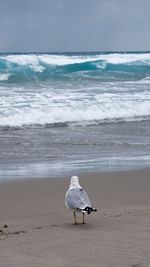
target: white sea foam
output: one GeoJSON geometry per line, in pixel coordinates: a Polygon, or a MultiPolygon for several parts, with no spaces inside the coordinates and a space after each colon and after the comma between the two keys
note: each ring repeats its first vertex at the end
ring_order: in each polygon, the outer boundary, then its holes
{"type": "Polygon", "coordinates": [[[37,72],[42,72],[44,69],[44,67],[40,65],[39,59],[37,55],[9,55],[6,57],[5,58],[8,62],[17,64],[23,66],[28,66],[32,69],[37,72]]]}
{"type": "Polygon", "coordinates": [[[37,95],[30,94],[22,96],[22,95],[19,96],[15,94],[10,97],[9,96],[1,98],[0,126],[13,126],[32,125],[37,124],[41,125],[50,124],[72,122],[85,125],[97,121],[99,122],[115,120],[117,119],[125,121],[130,120],[142,120],[146,116],[150,116],[150,107],[149,103],[150,99],[150,95],[148,94],[139,93],[122,95],[122,94],[118,95],[107,93],[98,95],[91,99],[88,95],[74,94],[66,94],[58,96],[58,95],[48,93],[46,94],[35,94],[37,95]]]}
{"type": "Polygon", "coordinates": [[[44,64],[61,66],[70,64],[81,63],[90,61],[94,61],[100,59],[100,57],[98,56],[91,56],[87,57],[81,56],[74,56],[56,55],[50,55],[47,54],[43,55],[10,55],[6,57],[5,57],[8,62],[15,63],[19,65],[26,65],[36,67],[43,63],[45,63],[44,64]]]}
{"type": "Polygon", "coordinates": [[[121,54],[117,53],[112,53],[114,54],[102,55],[101,54],[101,59],[105,60],[109,63],[116,64],[123,64],[130,63],[138,61],[141,61],[139,62],[150,64],[150,53],[137,54],[131,53],[132,54],[128,53],[121,54]]]}
{"type": "Polygon", "coordinates": [[[60,66],[71,64],[79,63],[90,62],[101,60],[103,60],[107,62],[107,63],[118,64],[122,64],[131,63],[136,61],[140,61],[146,64],[150,64],[150,53],[136,54],[124,53],[126,54],[113,53],[111,54],[106,54],[88,55],[84,56],[84,55],[80,56],[80,55],[69,56],[61,55],[52,55],[48,54],[38,55],[31,54],[27,55],[15,55],[1,56],[0,59],[4,59],[8,61],[9,62],[24,66],[25,65],[31,66],[34,70],[38,72],[42,72],[44,68],[42,64],[43,63],[44,64],[60,66]]]}
{"type": "Polygon", "coordinates": [[[10,75],[11,74],[0,74],[0,81],[7,81],[9,79],[10,75]]]}

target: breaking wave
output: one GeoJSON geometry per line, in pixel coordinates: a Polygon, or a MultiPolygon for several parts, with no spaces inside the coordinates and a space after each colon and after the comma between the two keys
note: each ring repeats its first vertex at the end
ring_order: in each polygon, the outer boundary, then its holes
{"type": "Polygon", "coordinates": [[[150,120],[150,108],[149,101],[144,101],[140,103],[137,101],[127,101],[123,102],[118,100],[113,102],[108,100],[108,102],[98,103],[91,105],[82,104],[78,105],[74,102],[69,105],[65,102],[64,105],[57,105],[53,106],[45,105],[44,108],[42,103],[35,107],[34,102],[31,106],[25,105],[16,106],[15,104],[9,107],[7,106],[1,110],[0,115],[0,127],[35,127],[64,126],[68,126],[81,125],[79,126],[96,125],[102,123],[134,121],[150,120]]]}
{"type": "Polygon", "coordinates": [[[46,54],[26,54],[0,55],[0,82],[20,82],[40,80],[47,80],[65,76],[66,75],[71,75],[77,73],[82,76],[84,72],[85,73],[89,73],[92,77],[93,73],[97,72],[97,75],[103,73],[109,74],[110,72],[116,74],[116,73],[121,74],[120,73],[137,75],[139,73],[140,75],[144,74],[143,78],[144,78],[150,75],[150,53],[138,53],[134,54],[130,53],[112,53],[110,54],[97,54],[79,55],[81,54],[66,55],[58,54],[60,55],[46,54]]]}

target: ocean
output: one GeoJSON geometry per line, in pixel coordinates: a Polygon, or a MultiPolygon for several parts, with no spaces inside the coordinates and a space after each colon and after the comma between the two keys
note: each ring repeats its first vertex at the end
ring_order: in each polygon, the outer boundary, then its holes
{"type": "Polygon", "coordinates": [[[45,177],[78,174],[82,172],[125,170],[149,167],[150,163],[150,52],[107,52],[85,53],[26,53],[20,54],[14,53],[0,54],[0,180],[39,177],[45,177]]]}

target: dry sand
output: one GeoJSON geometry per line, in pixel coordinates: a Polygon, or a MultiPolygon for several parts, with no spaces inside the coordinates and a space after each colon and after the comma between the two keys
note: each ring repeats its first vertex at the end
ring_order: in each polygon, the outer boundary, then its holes
{"type": "MultiPolygon", "coordinates": [[[[107,267],[122,267],[126,266],[135,267],[150,267],[150,170],[98,174],[86,174],[80,176],[80,183],[86,190],[93,203],[93,206],[98,209],[98,212],[86,216],[86,225],[73,225],[73,219],[72,212],[65,207],[64,200],[65,193],[68,188],[69,181],[69,177],[65,178],[46,179],[19,181],[0,183],[0,267],[58,267],[62,266],[71,267],[90,267],[94,266],[107,267]]],[[[80,220],[80,213],[77,219],[80,220]]]]}

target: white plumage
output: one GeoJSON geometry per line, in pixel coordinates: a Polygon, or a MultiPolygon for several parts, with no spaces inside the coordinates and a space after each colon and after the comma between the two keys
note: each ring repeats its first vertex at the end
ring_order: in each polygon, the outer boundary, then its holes
{"type": "Polygon", "coordinates": [[[69,209],[73,210],[74,216],[74,223],[77,224],[76,216],[76,212],[81,212],[83,216],[83,220],[82,222],[84,225],[85,221],[84,218],[84,214],[86,211],[89,215],[92,211],[97,211],[97,210],[92,208],[90,199],[89,198],[87,194],[84,189],[80,186],[79,182],[79,178],[76,176],[72,176],[71,179],[70,185],[68,190],[66,193],[65,201],[66,205],[69,209]]]}

